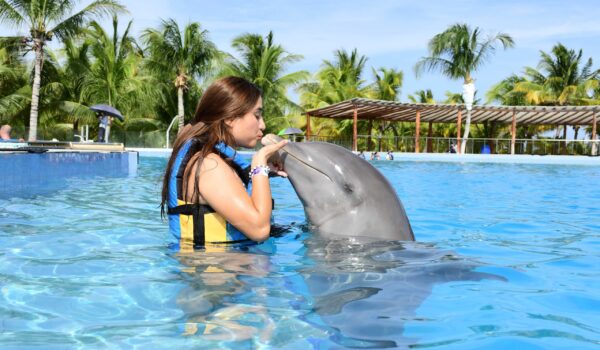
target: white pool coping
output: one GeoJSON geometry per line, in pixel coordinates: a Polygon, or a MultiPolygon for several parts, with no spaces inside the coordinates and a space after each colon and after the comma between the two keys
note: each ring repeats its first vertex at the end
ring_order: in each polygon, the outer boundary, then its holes
{"type": "MultiPolygon", "coordinates": [[[[600,156],[593,157],[589,156],[576,156],[550,155],[546,156],[532,155],[506,155],[484,154],[466,154],[462,155],[458,154],[442,153],[406,153],[394,152],[394,161],[446,162],[471,163],[498,163],[521,164],[545,164],[568,165],[583,165],[600,166],[600,156]]],[[[155,157],[169,157],[172,150],[164,148],[126,148],[126,150],[135,151],[139,152],[140,156],[155,157]]],[[[243,154],[251,154],[254,152],[248,151],[239,151],[243,154]]],[[[385,153],[380,151],[380,156],[385,160],[385,153]]],[[[365,153],[368,159],[370,152],[365,153]]]]}

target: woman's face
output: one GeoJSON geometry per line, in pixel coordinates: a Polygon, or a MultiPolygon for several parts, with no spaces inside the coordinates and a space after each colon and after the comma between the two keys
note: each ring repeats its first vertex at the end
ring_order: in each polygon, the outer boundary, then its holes
{"type": "Polygon", "coordinates": [[[259,140],[262,138],[265,125],[262,115],[262,98],[259,98],[255,106],[247,113],[243,117],[237,118],[227,122],[231,129],[232,137],[233,135],[237,147],[254,148],[259,140]]]}

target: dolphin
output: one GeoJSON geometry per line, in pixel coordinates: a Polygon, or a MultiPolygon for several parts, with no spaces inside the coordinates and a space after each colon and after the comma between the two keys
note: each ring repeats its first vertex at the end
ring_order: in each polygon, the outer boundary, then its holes
{"type": "Polygon", "coordinates": [[[405,322],[423,322],[417,311],[422,304],[432,293],[435,286],[451,282],[480,281],[485,280],[506,282],[506,278],[500,275],[477,271],[483,265],[475,260],[462,257],[451,251],[440,249],[432,244],[416,242],[381,241],[364,243],[348,237],[336,239],[314,236],[308,236],[303,242],[306,247],[304,255],[311,263],[298,268],[300,277],[287,284],[295,293],[301,294],[308,305],[297,305],[298,309],[304,312],[299,318],[319,329],[326,330],[330,335],[329,340],[346,348],[393,348],[410,349],[423,340],[405,335],[405,322]]]}
{"type": "MultiPolygon", "coordinates": [[[[404,208],[395,191],[386,178],[368,162],[342,147],[330,143],[316,142],[290,143],[280,150],[278,155],[292,185],[303,205],[306,216],[312,227],[312,231],[328,237],[334,236],[343,237],[364,237],[379,240],[415,241],[414,235],[404,208]]],[[[283,139],[269,133],[262,140],[263,145],[273,144],[283,139]]]]}

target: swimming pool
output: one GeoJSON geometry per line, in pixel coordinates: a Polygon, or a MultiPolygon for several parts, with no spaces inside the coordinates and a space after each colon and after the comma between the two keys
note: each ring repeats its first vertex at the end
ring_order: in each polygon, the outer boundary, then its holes
{"type": "Polygon", "coordinates": [[[303,210],[287,180],[274,179],[275,222],[289,226],[289,230],[263,244],[245,250],[215,251],[179,256],[167,246],[171,240],[166,223],[159,221],[158,195],[165,158],[141,157],[137,177],[118,179],[70,179],[67,188],[41,197],[0,199],[0,349],[144,348],[159,349],[200,348],[278,348],[299,349],[412,347],[442,349],[593,349],[600,343],[600,166],[584,166],[383,161],[373,163],[386,175],[402,199],[419,243],[406,244],[395,242],[364,244],[348,240],[322,241],[307,232],[303,210]]]}

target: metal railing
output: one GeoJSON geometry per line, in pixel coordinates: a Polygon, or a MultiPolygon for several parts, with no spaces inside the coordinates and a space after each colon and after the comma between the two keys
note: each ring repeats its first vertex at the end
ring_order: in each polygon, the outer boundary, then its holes
{"type": "MultiPolygon", "coordinates": [[[[548,155],[598,155],[600,151],[600,140],[586,140],[536,139],[515,139],[515,154],[548,155]]],[[[127,147],[154,148],[164,148],[169,139],[169,146],[177,135],[177,130],[170,129],[168,139],[165,130],[147,131],[125,131],[113,129],[111,133],[111,142],[121,142],[127,147]]],[[[357,135],[358,150],[369,151],[415,152],[415,136],[400,136],[396,137],[390,136],[381,137],[373,136],[369,139],[369,135],[357,135]]],[[[511,138],[468,138],[466,146],[466,153],[471,154],[487,153],[496,154],[511,154],[511,138]]],[[[457,139],[452,137],[425,137],[419,137],[419,152],[424,153],[449,153],[453,144],[457,145],[457,139]]],[[[72,132],[61,130],[39,128],[38,135],[38,140],[50,140],[54,138],[60,141],[80,141],[72,132]]],[[[348,149],[352,149],[352,137],[310,136],[310,141],[317,141],[333,143],[348,149]]],[[[26,130],[13,130],[14,137],[26,136],[26,130]]],[[[302,135],[295,135],[295,142],[307,141],[306,137],[302,135]]]]}
{"type": "MultiPolygon", "coordinates": [[[[575,140],[553,139],[515,139],[515,154],[548,155],[597,155],[600,148],[600,140],[575,140]]],[[[371,137],[371,142],[368,147],[368,135],[357,135],[358,150],[373,151],[416,152],[415,138],[410,136],[394,137],[371,137]]],[[[465,153],[472,154],[488,153],[493,154],[511,154],[511,138],[468,138],[465,153]]],[[[458,138],[432,137],[419,137],[419,153],[449,153],[454,145],[458,145],[458,138]]],[[[352,149],[352,139],[318,136],[311,136],[309,141],[319,141],[337,144],[348,149],[352,149]]],[[[308,141],[305,136],[297,136],[295,141],[308,141]]]]}

